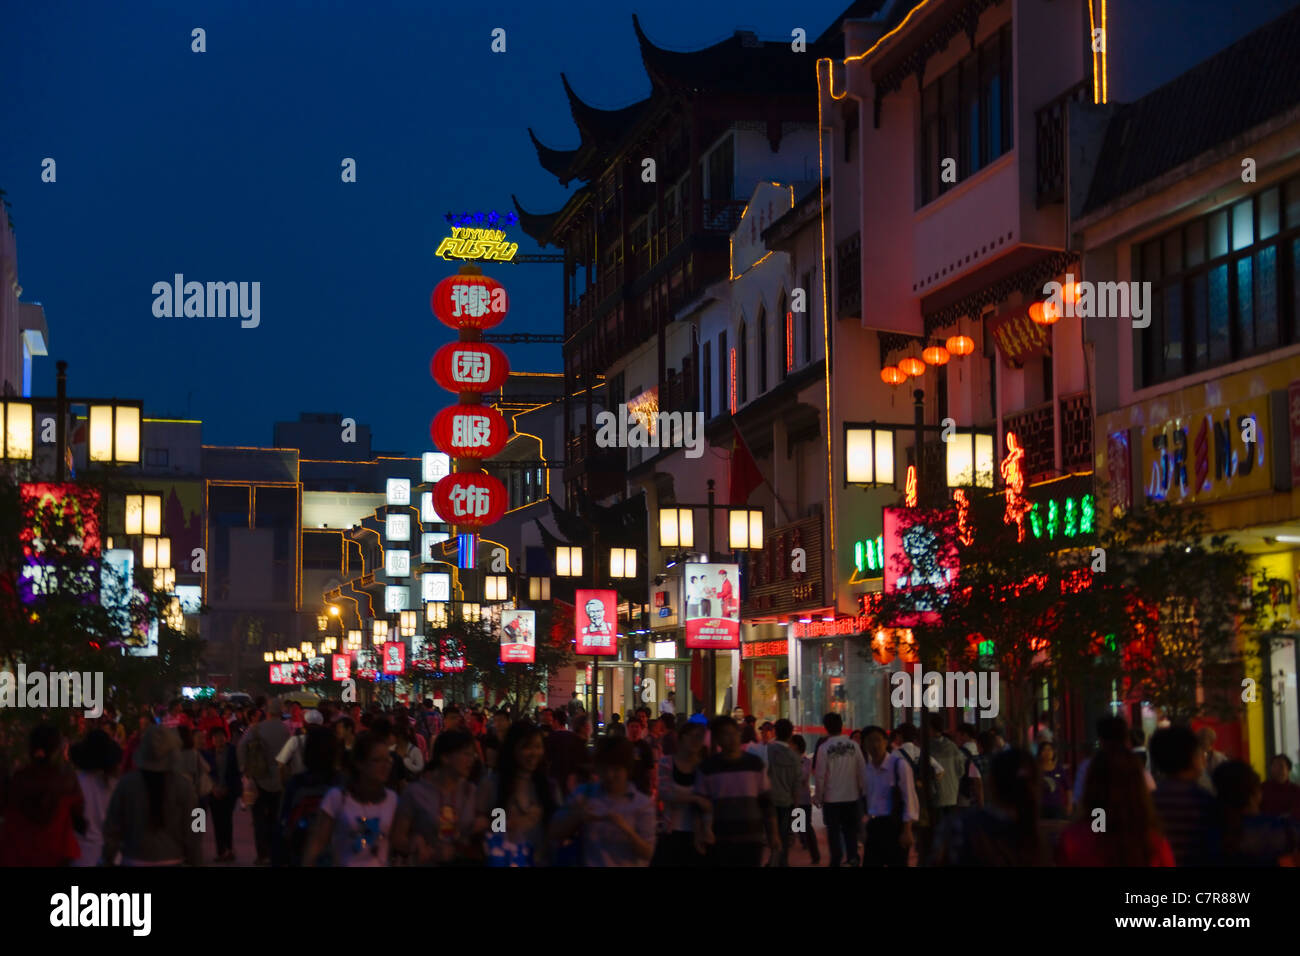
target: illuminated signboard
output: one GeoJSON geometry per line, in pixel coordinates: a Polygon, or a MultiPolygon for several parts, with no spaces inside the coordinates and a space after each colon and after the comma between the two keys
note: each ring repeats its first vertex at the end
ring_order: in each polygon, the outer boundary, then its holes
{"type": "Polygon", "coordinates": [[[704,648],[735,649],[740,646],[739,596],[739,568],[737,564],[701,564],[689,563],[684,566],[685,598],[685,642],[688,649],[704,648]]]}
{"type": "Polygon", "coordinates": [[[1094,529],[1094,497],[1090,494],[1084,494],[1078,501],[1068,496],[1063,503],[1055,499],[1035,503],[1028,515],[1031,529],[1035,538],[1053,540],[1058,537],[1071,538],[1092,533],[1094,529]]]}
{"type": "Polygon", "coordinates": [[[1265,448],[1271,436],[1270,397],[1266,394],[1232,404],[1210,407],[1189,415],[1182,415],[1142,428],[1142,473],[1147,500],[1203,501],[1271,491],[1273,486],[1271,469],[1266,461],[1265,448]]]}
{"type": "Polygon", "coordinates": [[[883,518],[886,567],[883,587],[884,593],[904,595],[911,610],[917,612],[904,614],[890,624],[897,627],[909,627],[918,622],[929,623],[938,620],[940,609],[947,603],[950,588],[957,578],[958,564],[956,540],[952,533],[956,515],[951,511],[930,511],[902,508],[883,508],[883,518]]]}
{"type": "Polygon", "coordinates": [[[884,568],[884,543],[883,534],[875,538],[854,542],[854,562],[857,572],[867,578],[882,577],[884,568]]]}
{"type": "Polygon", "coordinates": [[[518,251],[518,243],[512,243],[507,240],[504,231],[492,229],[453,227],[451,236],[443,238],[434,254],[444,259],[481,260],[508,262],[512,260],[518,251]]]}
{"type": "Polygon", "coordinates": [[[578,589],[575,593],[575,630],[576,650],[577,654],[614,656],[618,654],[617,609],[617,595],[615,591],[604,589],[578,589]]]}
{"type": "Polygon", "coordinates": [[[754,657],[783,657],[788,655],[788,642],[785,638],[780,640],[749,642],[741,644],[742,658],[746,659],[754,657]]]}
{"type": "Polygon", "coordinates": [[[91,557],[98,556],[100,549],[99,520],[98,515],[99,493],[96,489],[82,487],[75,484],[25,483],[20,486],[20,494],[25,512],[31,515],[32,525],[21,530],[20,535],[26,557],[42,554],[46,549],[46,540],[61,541],[91,557]]]}
{"type": "Polygon", "coordinates": [[[468,227],[473,226],[493,228],[499,225],[504,226],[510,226],[518,223],[518,217],[514,211],[508,211],[503,214],[495,210],[488,211],[464,212],[458,215],[448,212],[443,216],[451,227],[468,227]]]}
{"type": "Polygon", "coordinates": [[[505,610],[493,619],[493,630],[498,632],[500,648],[500,660],[504,663],[514,662],[531,663],[535,662],[535,612],[531,610],[505,610]]]}

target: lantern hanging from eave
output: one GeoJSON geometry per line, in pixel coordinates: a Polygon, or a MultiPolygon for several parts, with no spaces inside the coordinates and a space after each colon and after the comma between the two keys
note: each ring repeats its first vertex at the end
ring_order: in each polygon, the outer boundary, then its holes
{"type": "Polygon", "coordinates": [[[452,329],[490,329],[504,320],[508,311],[508,296],[503,286],[493,278],[465,271],[475,267],[465,267],[462,272],[445,278],[438,283],[431,296],[431,308],[437,318],[452,329]]]}
{"type": "Polygon", "coordinates": [[[442,409],[435,417],[431,426],[431,436],[437,448],[455,459],[475,459],[490,458],[500,453],[507,441],[510,429],[501,413],[491,406],[462,403],[442,409]]]}
{"type": "Polygon", "coordinates": [[[458,472],[447,476],[440,480],[433,490],[433,500],[436,511],[448,522],[462,531],[471,530],[495,523],[504,514],[508,504],[508,496],[504,484],[491,475],[479,472],[458,472]]]}
{"type": "Polygon", "coordinates": [[[442,388],[455,393],[467,392],[480,393],[494,391],[500,388],[508,378],[509,364],[504,352],[495,345],[481,342],[458,342],[445,343],[435,354],[430,365],[431,375],[442,388]]]}
{"type": "Polygon", "coordinates": [[[1059,320],[1060,315],[1051,301],[1034,302],[1029,306],[1028,315],[1034,323],[1044,326],[1050,326],[1059,320]]]}
{"type": "Polygon", "coordinates": [[[925,349],[921,355],[925,363],[932,366],[941,366],[946,364],[950,359],[950,353],[946,348],[939,346],[932,346],[925,349]]]}
{"type": "Polygon", "coordinates": [[[881,370],[881,378],[883,382],[892,386],[896,386],[901,384],[907,380],[907,374],[897,367],[892,365],[886,367],[881,370]]]}
{"type": "Polygon", "coordinates": [[[898,368],[907,375],[914,377],[921,376],[924,372],[926,367],[922,361],[913,357],[909,357],[902,360],[898,363],[898,368]]]}
{"type": "Polygon", "coordinates": [[[945,344],[946,349],[952,354],[961,357],[971,354],[974,350],[974,345],[973,341],[970,337],[963,335],[956,335],[948,338],[945,344]]]}

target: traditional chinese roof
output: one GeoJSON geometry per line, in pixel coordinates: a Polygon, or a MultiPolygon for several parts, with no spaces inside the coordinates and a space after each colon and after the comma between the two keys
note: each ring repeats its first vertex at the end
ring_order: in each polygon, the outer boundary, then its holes
{"type": "Polygon", "coordinates": [[[552,231],[557,223],[563,218],[566,212],[576,208],[590,192],[590,187],[585,186],[571,194],[567,202],[559,209],[549,213],[539,214],[529,212],[521,206],[516,196],[511,196],[515,208],[519,216],[520,224],[524,231],[540,245],[545,246],[550,242],[552,231]]]}
{"type": "Polygon", "coordinates": [[[610,110],[595,107],[587,103],[578,96],[562,71],[561,78],[569,103],[571,115],[583,138],[583,146],[600,143],[609,144],[616,142],[636,121],[650,104],[650,97],[626,107],[610,110]]]}
{"type": "Polygon", "coordinates": [[[1084,215],[1095,211],[1192,160],[1297,107],[1300,98],[1300,7],[1296,7],[1133,103],[1118,107],[1108,126],[1084,209],[1084,215]]]}
{"type": "Polygon", "coordinates": [[[574,177],[571,172],[582,149],[562,150],[550,148],[541,143],[530,126],[528,130],[529,136],[536,150],[540,164],[543,168],[557,177],[562,185],[567,187],[574,177]]]}
{"type": "Polygon", "coordinates": [[[810,42],[806,53],[793,53],[790,38],[774,41],[760,41],[751,33],[738,31],[731,37],[700,50],[687,52],[668,50],[653,43],[641,28],[638,17],[634,13],[633,23],[645,69],[656,89],[687,92],[736,92],[750,95],[816,93],[815,59],[829,51],[819,49],[816,41],[810,42]]]}

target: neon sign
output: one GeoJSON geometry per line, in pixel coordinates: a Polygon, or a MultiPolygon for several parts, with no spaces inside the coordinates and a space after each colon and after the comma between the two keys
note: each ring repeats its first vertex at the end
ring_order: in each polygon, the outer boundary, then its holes
{"type": "Polygon", "coordinates": [[[954,490],[954,501],[957,507],[958,523],[958,540],[963,546],[970,547],[974,541],[974,528],[969,516],[970,504],[964,489],[958,489],[954,490]]]}
{"type": "Polygon", "coordinates": [[[1017,542],[1024,542],[1024,517],[1033,507],[1024,496],[1025,481],[1022,462],[1024,457],[1024,451],[1013,432],[1006,432],[1006,440],[1008,455],[1001,463],[1000,471],[1005,484],[1006,509],[1004,515],[1004,523],[1017,525],[1017,542]]]}
{"type": "Polygon", "coordinates": [[[883,548],[883,535],[874,538],[855,542],[854,547],[854,563],[858,573],[865,574],[869,571],[877,573],[867,576],[872,577],[883,576],[884,567],[883,548]]]}
{"type": "Polygon", "coordinates": [[[508,211],[503,215],[495,210],[489,210],[488,212],[478,211],[474,213],[463,212],[459,215],[449,212],[444,215],[445,220],[453,227],[486,226],[490,228],[500,225],[509,226],[517,223],[518,219],[514,211],[508,211]]]}
{"type": "Polygon", "coordinates": [[[1040,539],[1046,535],[1048,540],[1053,540],[1059,536],[1067,538],[1090,534],[1094,531],[1094,497],[1090,494],[1084,494],[1077,504],[1074,498],[1066,498],[1062,504],[1055,499],[1048,500],[1044,509],[1041,502],[1033,505],[1028,514],[1031,529],[1035,538],[1040,539]]]}
{"type": "Polygon", "coordinates": [[[518,243],[507,242],[504,231],[489,229],[453,227],[451,236],[443,238],[435,254],[444,259],[511,261],[518,250],[518,243]]]}
{"type": "Polygon", "coordinates": [[[915,508],[918,502],[916,470],[914,465],[909,465],[906,473],[905,494],[905,506],[911,508],[915,508]]]}

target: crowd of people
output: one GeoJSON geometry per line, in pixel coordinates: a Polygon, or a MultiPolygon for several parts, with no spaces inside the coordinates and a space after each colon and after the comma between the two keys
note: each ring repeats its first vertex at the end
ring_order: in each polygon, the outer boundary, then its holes
{"type": "Polygon", "coordinates": [[[845,731],[839,713],[829,713],[812,749],[790,720],[652,714],[647,708],[610,720],[598,737],[576,698],[569,706],[523,714],[420,703],[389,708],[323,701],[313,708],[261,697],[248,705],[178,702],[122,720],[112,708],[66,735],[52,722],[31,730],[25,759],[12,771],[0,767],[0,866],[162,866],[231,861],[276,866],[778,866],[822,863],[824,826],[827,863],[835,866],[982,865],[1144,866],[1289,865],[1297,862],[1300,793],[1286,755],[1273,757],[1266,782],[1248,765],[1215,751],[1213,734],[1171,725],[1146,738],[1116,717],[1099,722],[1096,748],[1073,775],[1060,763],[1051,734],[1040,735],[1032,750],[1008,745],[997,729],[947,728],[940,714],[929,714],[925,733],[913,723],[845,731]],[[249,813],[256,859],[236,861],[233,821],[237,812],[249,813]]]}

